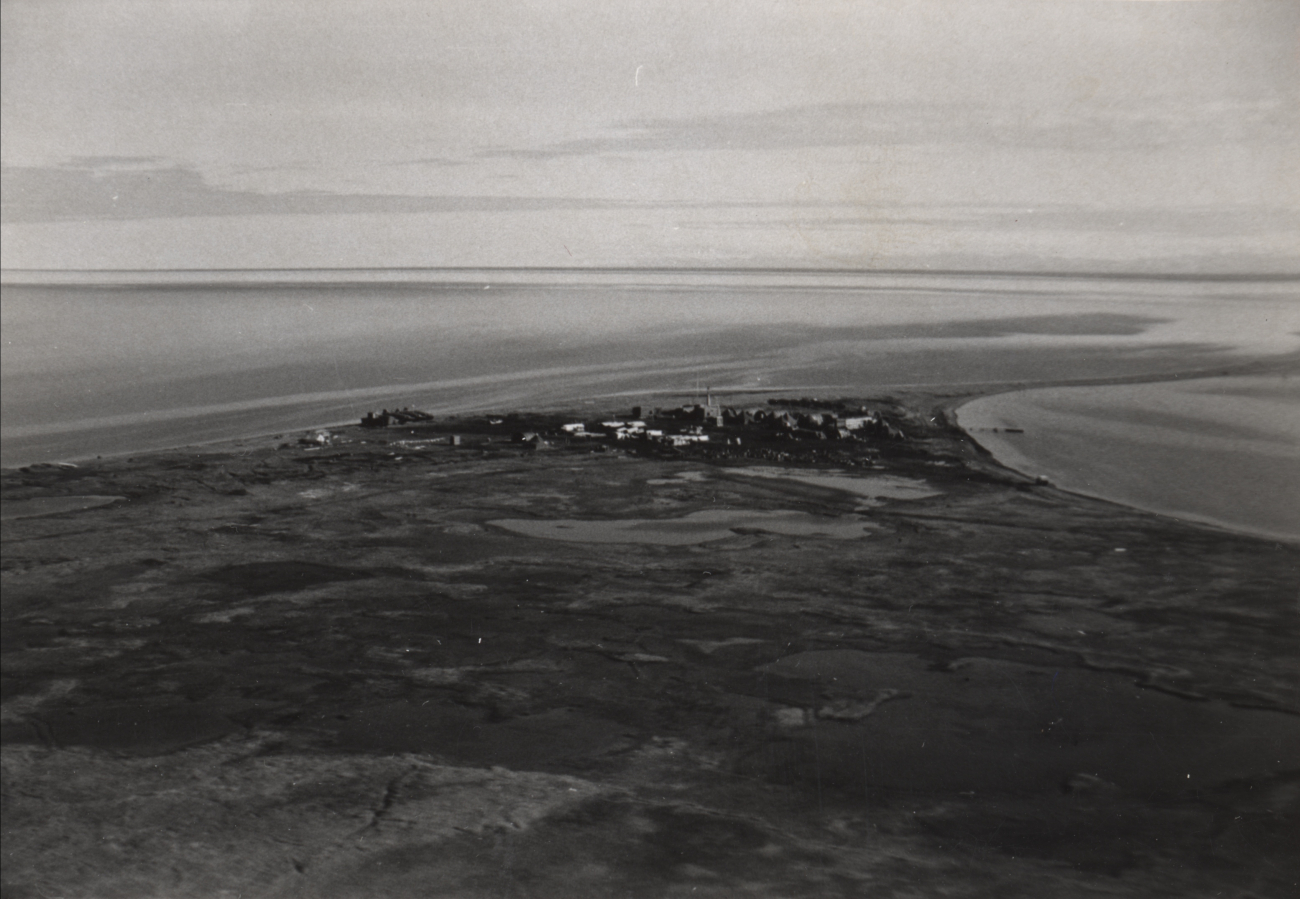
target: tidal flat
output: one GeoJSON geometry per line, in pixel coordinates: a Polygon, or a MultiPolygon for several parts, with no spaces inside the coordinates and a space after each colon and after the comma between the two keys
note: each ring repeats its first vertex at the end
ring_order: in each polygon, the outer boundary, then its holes
{"type": "Polygon", "coordinates": [[[960,432],[929,420],[930,399],[912,403],[914,430],[902,446],[815,445],[773,459],[754,450],[601,449],[579,440],[529,450],[480,419],[376,432],[340,428],[327,446],[263,439],[2,474],[3,500],[54,511],[2,522],[5,897],[722,896],[1286,896],[1300,877],[1299,547],[1067,493],[1002,468],[960,432]],[[619,527],[671,534],[685,522],[691,540],[609,540],[619,527]],[[575,521],[599,539],[560,536],[575,521]],[[853,489],[851,478],[910,490],[853,489]],[[90,508],[74,497],[123,498],[90,508]]]}

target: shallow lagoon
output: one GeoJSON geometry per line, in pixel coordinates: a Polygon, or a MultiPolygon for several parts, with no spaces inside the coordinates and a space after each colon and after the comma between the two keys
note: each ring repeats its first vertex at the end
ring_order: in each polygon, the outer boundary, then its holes
{"type": "Polygon", "coordinates": [[[818,537],[843,540],[860,538],[868,533],[872,527],[857,519],[827,518],[796,511],[704,510],[675,519],[555,520],[505,519],[490,521],[492,525],[526,536],[589,543],[631,543],[665,545],[684,545],[704,543],[751,532],[759,532],[801,537],[818,537]]]}
{"type": "Polygon", "coordinates": [[[864,498],[862,505],[878,505],[881,500],[915,500],[941,495],[942,491],[933,488],[923,480],[889,475],[853,476],[837,470],[811,471],[761,466],[728,469],[726,473],[753,477],[791,481],[812,486],[842,491],[864,498]]]}

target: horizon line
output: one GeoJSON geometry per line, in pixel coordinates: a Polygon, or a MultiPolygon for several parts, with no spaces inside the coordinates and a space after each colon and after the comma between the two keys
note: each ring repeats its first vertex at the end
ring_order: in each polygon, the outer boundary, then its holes
{"type": "Polygon", "coordinates": [[[1219,272],[1166,272],[1009,269],[982,269],[960,268],[949,269],[911,268],[863,269],[762,266],[756,267],[598,266],[404,266],[398,267],[358,266],[352,267],[173,268],[143,269],[0,268],[0,282],[8,282],[12,276],[32,275],[49,276],[152,276],[209,274],[232,275],[242,274],[309,273],[334,274],[354,272],[361,274],[389,273],[400,274],[433,273],[530,273],[584,275],[618,274],[699,275],[783,275],[865,276],[874,275],[915,276],[974,276],[997,277],[1078,278],[1105,280],[1164,281],[1245,281],[1280,282],[1300,279],[1300,272],[1247,273],[1219,272]]]}

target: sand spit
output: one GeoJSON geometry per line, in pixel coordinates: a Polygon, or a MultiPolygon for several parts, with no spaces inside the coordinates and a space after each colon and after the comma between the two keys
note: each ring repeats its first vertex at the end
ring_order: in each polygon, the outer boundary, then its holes
{"type": "Polygon", "coordinates": [[[1213,530],[1024,482],[936,424],[912,445],[782,441],[788,472],[866,471],[936,492],[853,512],[855,496],[792,481],[730,475],[754,448],[593,452],[588,442],[531,450],[504,442],[393,448],[391,439],[436,437],[433,426],[383,435],[343,429],[328,446],[213,447],[55,470],[4,471],[1,496],[127,496],[112,512],[6,520],[2,535],[5,897],[457,897],[820,897],[842,895],[1005,897],[1290,895],[1300,872],[1295,843],[1300,716],[1295,547],[1213,530]],[[553,539],[569,521],[618,539],[553,539]],[[550,530],[534,536],[495,524],[505,520],[550,530]]]}
{"type": "Polygon", "coordinates": [[[1066,489],[1177,517],[1300,544],[1300,425],[1300,390],[1294,378],[1284,374],[1191,379],[1169,382],[1038,388],[982,397],[959,407],[960,424],[1003,463],[1032,477],[1041,476],[1066,489]]]}

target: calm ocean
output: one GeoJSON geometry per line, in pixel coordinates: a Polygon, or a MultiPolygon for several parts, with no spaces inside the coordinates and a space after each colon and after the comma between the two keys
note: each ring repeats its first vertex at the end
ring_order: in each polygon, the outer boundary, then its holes
{"type": "MultiPolygon", "coordinates": [[[[866,396],[910,385],[1042,384],[1061,380],[1173,374],[1300,350],[1300,287],[1295,280],[1180,280],[996,275],[749,272],[557,272],[515,271],[191,273],[86,275],[71,284],[6,272],[0,315],[4,341],[0,382],[0,461],[9,466],[44,460],[75,459],[334,424],[383,407],[414,406],[438,413],[564,406],[606,409],[637,403],[637,397],[711,386],[727,401],[744,402],[749,390],[866,396]]],[[[1217,446],[1226,467],[1263,474],[1276,464],[1251,441],[1227,437],[1217,446]]],[[[1022,440],[1024,457],[1050,453],[1037,467],[1067,482],[1051,451],[1022,440]]],[[[1166,500],[1143,499],[1152,508],[1183,509],[1185,491],[1153,486],[1166,500]]],[[[1105,487],[1099,473],[1086,488],[1117,499],[1130,494],[1105,487]]],[[[1139,433],[1143,422],[1131,418],[1106,420],[1139,433]]],[[[1133,391],[1130,402],[1138,408],[1157,393],[1133,391]]],[[[1217,403],[1210,394],[1189,394],[1191,405],[1217,403]]],[[[1090,435],[1066,440],[1114,440],[1095,428],[1090,435]]],[[[982,407],[966,406],[962,420],[982,407]]]]}

